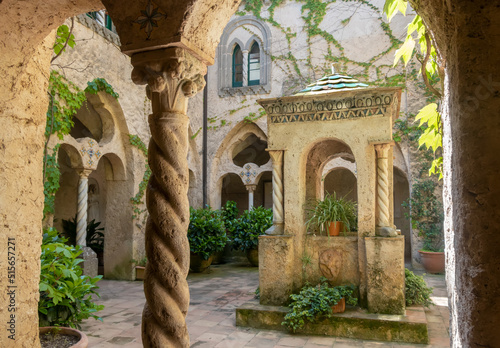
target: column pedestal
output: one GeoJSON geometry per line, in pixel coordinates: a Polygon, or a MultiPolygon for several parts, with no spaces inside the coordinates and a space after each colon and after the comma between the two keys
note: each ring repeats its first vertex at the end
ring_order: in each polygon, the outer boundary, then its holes
{"type": "Polygon", "coordinates": [[[85,246],[81,246],[82,251],[83,250],[82,254],[80,254],[79,258],[83,259],[84,261],[79,264],[82,268],[83,270],[83,274],[92,277],[92,278],[97,276],[98,274],[98,263],[97,254],[89,247],[85,246]]]}

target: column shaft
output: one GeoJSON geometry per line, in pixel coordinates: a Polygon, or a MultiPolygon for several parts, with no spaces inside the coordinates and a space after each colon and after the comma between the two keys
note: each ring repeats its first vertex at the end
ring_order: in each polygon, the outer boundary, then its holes
{"type": "Polygon", "coordinates": [[[279,151],[271,150],[269,153],[272,159],[273,163],[272,179],[273,199],[273,226],[266,231],[266,234],[273,235],[278,235],[284,233],[284,222],[283,193],[283,151],[279,151]]]}
{"type": "Polygon", "coordinates": [[[87,207],[88,195],[88,177],[92,171],[87,169],[83,169],[79,171],[79,177],[77,205],[77,225],[76,240],[76,244],[82,246],[86,246],[87,224],[87,213],[88,205],[87,207]]]}

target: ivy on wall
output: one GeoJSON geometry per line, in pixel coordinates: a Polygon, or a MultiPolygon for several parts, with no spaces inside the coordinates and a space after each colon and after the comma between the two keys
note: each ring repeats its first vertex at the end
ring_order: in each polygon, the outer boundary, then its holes
{"type": "Polygon", "coordinates": [[[101,91],[107,93],[116,99],[120,96],[115,92],[110,84],[104,78],[97,78],[87,83],[87,87],[83,91],[71,81],[57,71],[52,70],[49,79],[49,85],[48,90],[49,98],[49,107],[46,115],[45,142],[43,164],[44,198],[44,218],[49,214],[54,214],[55,195],[59,187],[60,172],[57,157],[58,145],[52,149],[52,154],[49,154],[48,144],[51,136],[55,134],[61,141],[65,135],[69,134],[74,125],[73,121],[73,117],[82,106],[87,99],[85,94],[96,94],[101,91]]]}
{"type": "Polygon", "coordinates": [[[144,205],[145,192],[151,175],[151,170],[148,163],[148,152],[147,147],[138,135],[133,135],[129,134],[129,140],[131,144],[137,148],[142,152],[144,156],[146,161],[145,166],[145,171],[142,180],[139,184],[139,188],[137,193],[131,200],[133,207],[133,213],[132,218],[138,221],[143,225],[146,221],[148,215],[146,208],[141,209],[144,205]]]}

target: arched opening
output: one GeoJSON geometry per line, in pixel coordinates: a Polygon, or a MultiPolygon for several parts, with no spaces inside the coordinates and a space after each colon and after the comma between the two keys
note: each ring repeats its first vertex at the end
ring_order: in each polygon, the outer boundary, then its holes
{"type": "Polygon", "coordinates": [[[254,163],[259,166],[266,164],[270,159],[269,153],[265,150],[267,147],[267,142],[261,139],[254,134],[249,134],[245,139],[240,142],[233,148],[232,153],[233,163],[239,167],[243,167],[247,163],[254,163]]]}
{"type": "Polygon", "coordinates": [[[345,197],[353,202],[357,202],[357,179],[355,175],[349,170],[345,168],[341,167],[336,167],[329,171],[327,175],[324,178],[324,193],[328,193],[332,194],[336,192],[337,197],[345,197]]]}
{"type": "Polygon", "coordinates": [[[272,208],[272,171],[266,171],[261,174],[261,176],[258,180],[258,183],[254,195],[254,206],[262,206],[266,208],[272,208]]]}
{"type": "Polygon", "coordinates": [[[401,232],[405,239],[405,264],[411,264],[412,257],[411,242],[412,238],[411,233],[411,225],[410,220],[406,217],[406,213],[408,213],[408,209],[402,206],[403,202],[409,201],[409,183],[405,173],[396,167],[393,167],[393,186],[394,208],[394,223],[401,232]]]}
{"type": "Polygon", "coordinates": [[[241,179],[237,174],[229,173],[222,178],[221,197],[221,206],[225,205],[227,201],[232,201],[236,202],[238,208],[241,215],[243,211],[248,209],[248,192],[245,187],[241,179]]]}
{"type": "Polygon", "coordinates": [[[70,133],[71,136],[76,139],[83,138],[92,138],[98,142],[102,139],[103,135],[103,124],[100,115],[96,111],[90,102],[86,101],[73,118],[74,125],[71,130],[70,133]]]}
{"type": "MultiPolygon", "coordinates": [[[[322,177],[323,171],[326,165],[336,159],[342,159],[350,162],[355,163],[354,156],[349,146],[340,140],[332,139],[326,139],[317,143],[311,148],[307,154],[306,169],[306,200],[310,200],[322,198],[324,190],[322,183],[322,177]]],[[[352,186],[350,188],[342,189],[343,192],[349,192],[352,186]]]]}
{"type": "Polygon", "coordinates": [[[232,86],[235,87],[242,87],[243,85],[243,55],[240,47],[237,43],[233,51],[233,57],[232,82],[232,86]]]}
{"type": "Polygon", "coordinates": [[[260,85],[260,48],[258,43],[254,42],[249,53],[248,62],[248,86],[256,85],[260,85]]]}

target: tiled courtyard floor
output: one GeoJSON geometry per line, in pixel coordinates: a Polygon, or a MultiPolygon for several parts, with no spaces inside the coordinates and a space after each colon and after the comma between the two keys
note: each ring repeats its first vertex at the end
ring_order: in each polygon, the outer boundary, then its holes
{"type": "MultiPolygon", "coordinates": [[[[253,294],[258,285],[258,269],[236,264],[228,264],[219,266],[212,266],[209,274],[190,274],[188,278],[191,296],[191,302],[187,320],[192,347],[259,347],[316,347],[320,348],[331,347],[339,348],[344,347],[449,347],[448,328],[448,313],[444,275],[430,275],[425,277],[428,284],[434,288],[434,300],[437,305],[425,310],[429,327],[430,345],[420,345],[357,340],[340,338],[313,336],[300,336],[274,331],[235,327],[235,308],[253,298],[253,294]]],[[[140,331],[141,315],[145,301],[142,282],[103,280],[99,282],[101,298],[98,302],[106,306],[100,313],[104,321],[88,320],[82,325],[82,330],[89,336],[89,347],[125,347],[129,348],[142,347],[140,331]]]]}

